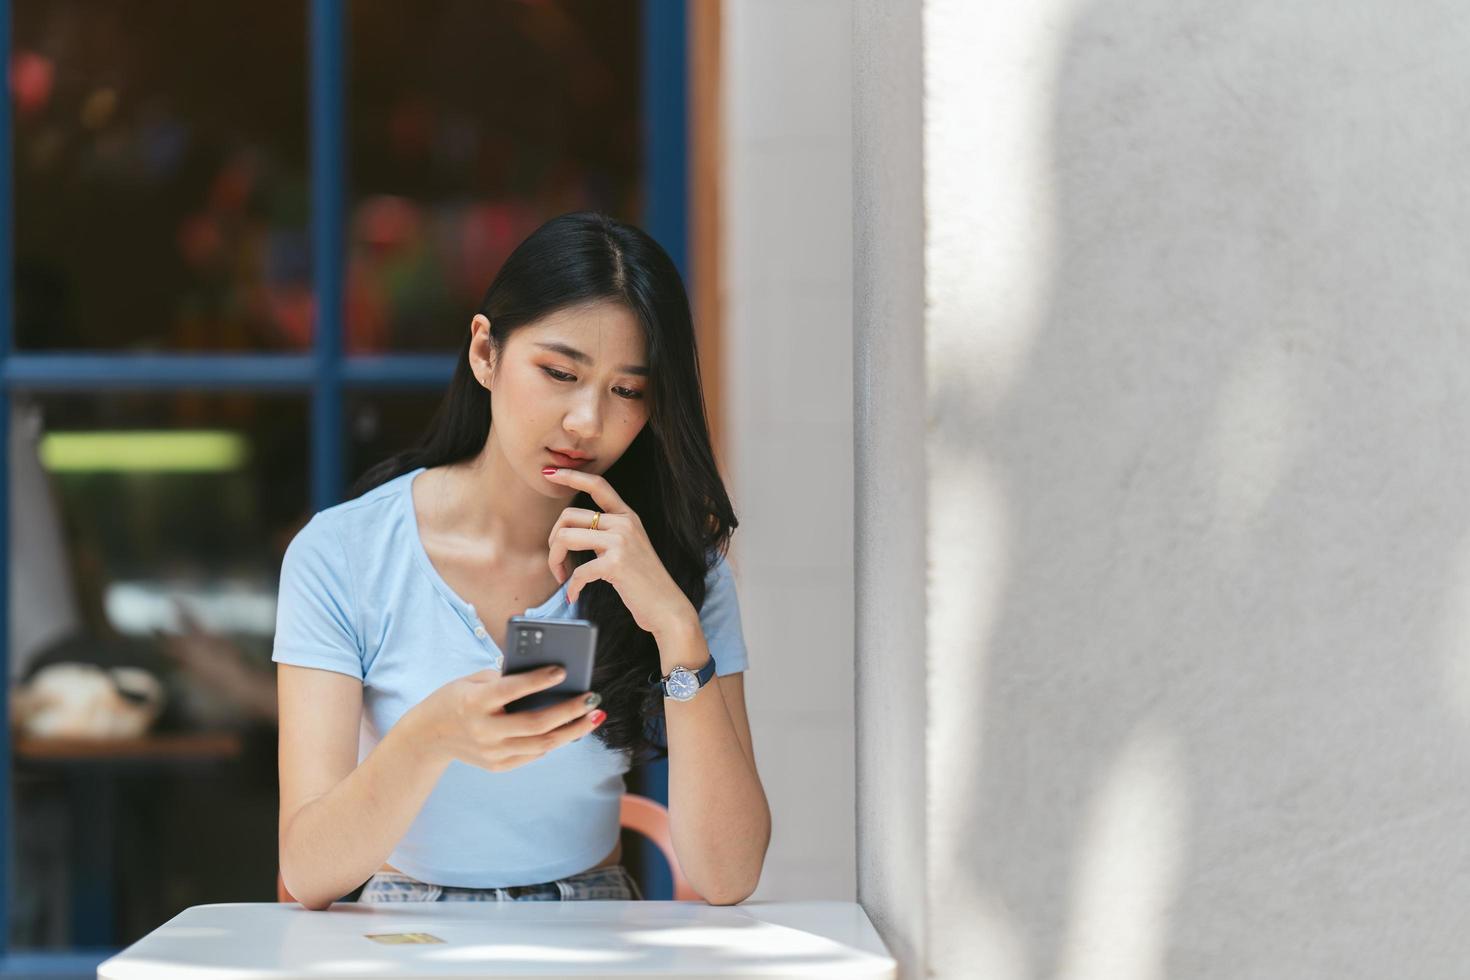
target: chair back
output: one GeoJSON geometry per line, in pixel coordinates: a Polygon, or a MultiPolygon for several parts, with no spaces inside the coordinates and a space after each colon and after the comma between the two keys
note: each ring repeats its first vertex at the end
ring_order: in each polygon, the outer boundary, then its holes
{"type": "MultiPolygon", "coordinates": [[[[620,826],[642,834],[660,850],[669,867],[673,884],[675,901],[702,901],[702,897],[690,886],[680,870],[672,843],[667,808],[655,800],[637,794],[625,793],[621,799],[620,826]]],[[[277,882],[277,902],[291,903],[296,901],[287,889],[278,869],[277,882]]]]}

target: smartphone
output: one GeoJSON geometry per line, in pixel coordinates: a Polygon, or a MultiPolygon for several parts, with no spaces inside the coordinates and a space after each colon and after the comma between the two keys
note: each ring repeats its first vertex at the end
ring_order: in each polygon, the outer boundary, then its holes
{"type": "Polygon", "coordinates": [[[506,704],[503,710],[510,712],[534,710],[562,702],[574,695],[590,691],[595,658],[597,627],[593,622],[581,619],[547,619],[513,616],[508,619],[503,677],[555,664],[563,666],[567,673],[563,681],[552,687],[538,691],[506,704]]]}

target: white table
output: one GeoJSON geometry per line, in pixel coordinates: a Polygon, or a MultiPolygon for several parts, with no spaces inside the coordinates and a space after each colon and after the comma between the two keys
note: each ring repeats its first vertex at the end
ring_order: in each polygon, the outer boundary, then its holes
{"type": "Polygon", "coordinates": [[[471,976],[536,978],[627,977],[897,978],[897,968],[860,905],[840,901],[753,902],[718,907],[690,901],[596,901],[554,902],[337,903],[321,912],[292,903],[239,903],[192,906],[98,967],[97,977],[109,980],[332,978],[457,978],[471,976]],[[443,942],[386,943],[367,937],[424,933],[443,942]]]}

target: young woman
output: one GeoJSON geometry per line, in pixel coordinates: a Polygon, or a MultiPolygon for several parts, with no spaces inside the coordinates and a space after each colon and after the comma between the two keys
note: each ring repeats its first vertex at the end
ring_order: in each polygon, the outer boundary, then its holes
{"type": "Polygon", "coordinates": [[[733,579],[724,557],[736,520],[711,451],[687,296],[675,265],[646,233],[601,214],[582,212],[558,216],[533,233],[506,260],[473,319],[445,398],[418,447],[370,469],[344,502],[317,513],[292,541],[283,559],[275,641],[280,719],[280,865],[286,887],[305,907],[322,910],[366,881],[361,901],[641,899],[619,858],[622,774],[635,762],[668,755],[671,834],[684,877],[711,904],[739,903],[757,884],[770,834],[769,810],[755,763],[742,689],[746,657],[733,579]],[[535,711],[506,713],[504,704],[558,682],[544,671],[501,676],[507,619],[511,616],[590,619],[600,627],[593,691],[535,711]]]}

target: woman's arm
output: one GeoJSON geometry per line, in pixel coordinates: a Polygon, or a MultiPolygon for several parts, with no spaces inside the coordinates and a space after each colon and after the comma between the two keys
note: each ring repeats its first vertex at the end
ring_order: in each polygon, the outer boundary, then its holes
{"type": "MultiPolygon", "coordinates": [[[[687,702],[664,698],[669,761],[669,791],[671,835],[680,866],[690,883],[710,904],[727,905],[745,901],[757,886],[771,834],[771,814],[748,744],[749,737],[742,696],[733,706],[722,692],[728,678],[716,677],[687,702]]],[[[656,636],[664,674],[679,664],[696,670],[711,657],[699,620],[690,619],[681,628],[656,636]]]]}
{"type": "Polygon", "coordinates": [[[360,885],[379,869],[413,821],[449,763],[449,757],[432,751],[432,740],[421,733],[418,706],[408,711],[359,765],[357,759],[363,682],[342,673],[278,663],[280,811],[279,846],[281,873],[287,889],[307,909],[322,910],[360,885]]]}

